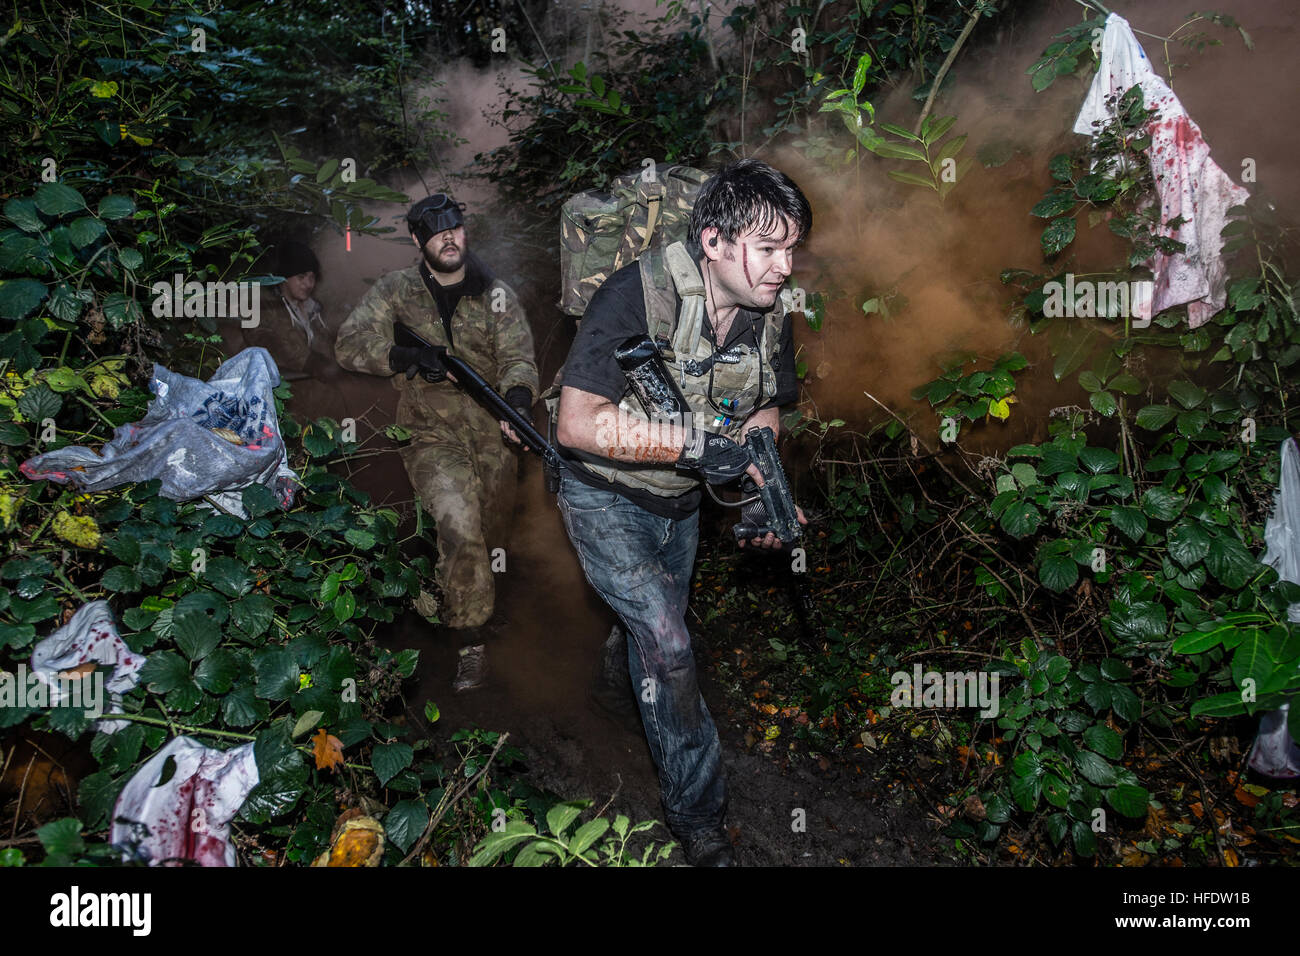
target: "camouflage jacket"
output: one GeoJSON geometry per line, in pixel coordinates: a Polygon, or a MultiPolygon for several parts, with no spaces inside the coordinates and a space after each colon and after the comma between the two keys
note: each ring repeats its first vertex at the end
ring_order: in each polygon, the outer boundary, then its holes
{"type": "MultiPolygon", "coordinates": [[[[394,343],[393,322],[402,322],[434,345],[448,346],[447,337],[436,306],[421,279],[418,265],[385,274],[373,285],[340,328],[334,349],[340,366],[356,371],[389,377],[399,393],[398,422],[406,426],[469,423],[476,427],[489,428],[490,416],[448,381],[432,384],[417,376],[411,380],[390,370],[388,354],[394,343]]],[[[492,279],[483,295],[461,297],[451,322],[454,345],[449,351],[469,364],[503,396],[513,386],[525,386],[535,399],[539,390],[539,374],[535,362],[532,335],[520,301],[512,289],[498,279],[492,279]]]]}

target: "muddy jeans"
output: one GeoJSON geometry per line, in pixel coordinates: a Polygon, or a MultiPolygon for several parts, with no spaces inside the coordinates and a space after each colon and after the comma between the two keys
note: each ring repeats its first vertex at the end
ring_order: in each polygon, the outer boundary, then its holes
{"type": "Polygon", "coordinates": [[[565,474],[562,478],[558,501],[565,525],[589,582],[622,620],[628,639],[628,663],[651,753],[657,768],[667,823],[677,835],[715,828],[723,823],[727,803],[718,733],[699,690],[690,637],[684,621],[698,536],[698,514],[679,521],[656,516],[617,494],[595,489],[565,474]]]}

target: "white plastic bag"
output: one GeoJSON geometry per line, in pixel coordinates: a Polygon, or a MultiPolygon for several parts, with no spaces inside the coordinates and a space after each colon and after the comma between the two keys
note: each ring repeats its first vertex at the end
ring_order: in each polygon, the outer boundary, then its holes
{"type": "Polygon", "coordinates": [[[85,446],[67,446],[34,457],[20,465],[24,475],[33,480],[46,479],[70,484],[87,491],[99,491],[125,483],[162,479],[161,496],[182,502],[209,495],[221,508],[244,517],[241,490],[255,483],[270,488],[284,508],[290,507],[297,478],[290,468],[278,423],[272,391],[279,381],[279,371],[266,349],[249,347],[223,364],[207,382],[181,375],[155,364],[151,388],[156,396],[142,421],[118,427],[99,453],[85,446]],[[238,444],[221,435],[216,429],[236,435],[238,444]]]}

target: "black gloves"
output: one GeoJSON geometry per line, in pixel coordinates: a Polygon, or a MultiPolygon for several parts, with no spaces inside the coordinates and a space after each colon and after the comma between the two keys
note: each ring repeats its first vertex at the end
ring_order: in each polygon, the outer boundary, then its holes
{"type": "Polygon", "coordinates": [[[395,372],[405,372],[408,380],[413,378],[418,371],[428,383],[436,383],[445,380],[447,376],[446,368],[439,359],[439,351],[434,348],[406,347],[394,345],[390,350],[389,357],[390,368],[395,372]]]}
{"type": "Polygon", "coordinates": [[[750,463],[750,457],[743,447],[725,436],[697,429],[692,434],[678,459],[678,466],[684,469],[698,471],[709,484],[726,484],[745,473],[750,463]]]}
{"type": "Polygon", "coordinates": [[[532,419],[532,407],[533,403],[531,391],[525,386],[516,385],[507,390],[504,396],[508,404],[520,414],[523,418],[531,423],[532,419]]]}

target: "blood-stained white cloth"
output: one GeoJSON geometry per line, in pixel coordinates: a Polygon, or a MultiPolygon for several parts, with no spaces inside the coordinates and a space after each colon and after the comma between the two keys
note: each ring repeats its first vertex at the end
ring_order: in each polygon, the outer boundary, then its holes
{"type": "MultiPolygon", "coordinates": [[[[92,682],[100,679],[97,674],[76,675],[76,687],[71,679],[80,665],[91,663],[115,666],[111,675],[101,686],[109,695],[107,713],[122,713],[121,696],[136,685],[145,656],[132,652],[117,632],[109,604],[101,600],[84,604],[66,624],[36,645],[31,660],[32,672],[50,688],[50,703],[54,706],[85,705],[92,682]],[[79,702],[66,699],[74,696],[84,697],[79,702]]],[[[106,733],[113,733],[125,727],[128,722],[119,720],[99,720],[95,728],[106,733]]]]}
{"type": "Polygon", "coordinates": [[[1100,48],[1100,65],[1074,125],[1074,132],[1090,136],[1114,117],[1106,98],[1119,96],[1136,84],[1141,87],[1146,108],[1157,111],[1147,128],[1152,140],[1147,154],[1159,197],[1162,224],[1181,217],[1185,222],[1167,234],[1184,244],[1184,251],[1171,255],[1158,251],[1147,264],[1154,275],[1153,315],[1178,305],[1187,304],[1189,328],[1200,327],[1224,307],[1226,272],[1221,255],[1223,240],[1220,234],[1228,220],[1227,210],[1246,201],[1249,191],[1234,182],[1213,160],[1200,130],[1165,81],[1156,73],[1125,19],[1112,13],[1107,18],[1100,48]]]}
{"type": "Polygon", "coordinates": [[[131,779],[116,800],[110,840],[119,845],[134,835],[132,826],[116,822],[120,818],[147,825],[150,833],[141,845],[152,863],[191,861],[204,866],[235,866],[237,853],[229,840],[229,825],[259,778],[253,742],[225,751],[208,748],[182,735],[154,755],[131,779]],[[174,758],[174,772],[166,782],[159,783],[169,758],[174,758]]]}

